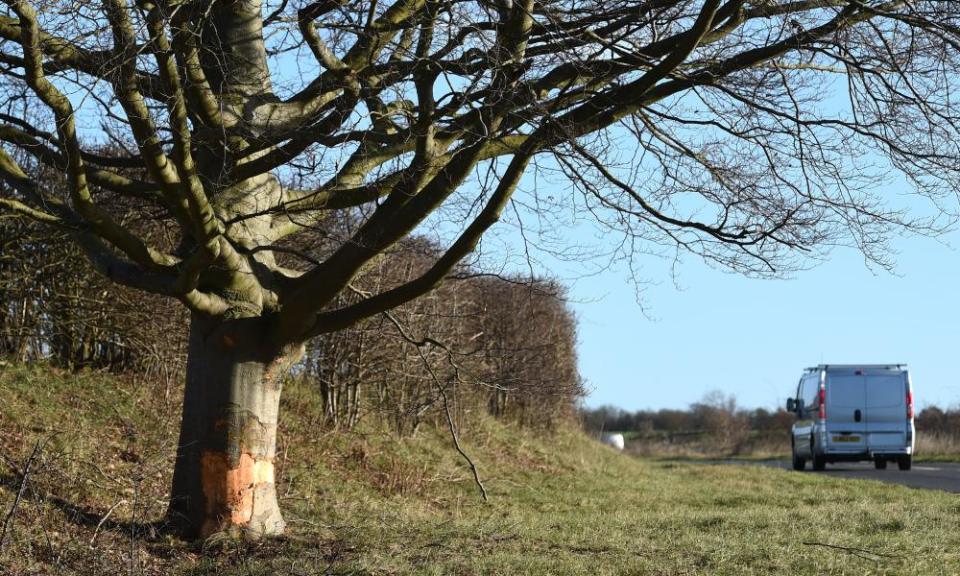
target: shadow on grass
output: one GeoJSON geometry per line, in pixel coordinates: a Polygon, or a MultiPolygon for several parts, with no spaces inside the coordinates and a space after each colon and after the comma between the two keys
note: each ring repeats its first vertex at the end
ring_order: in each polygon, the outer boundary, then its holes
{"type": "MultiPolygon", "coordinates": [[[[60,512],[64,522],[89,530],[90,545],[93,546],[95,537],[98,549],[117,547],[117,537],[133,541],[148,554],[161,562],[170,573],[180,573],[184,561],[193,566],[188,572],[193,576],[208,576],[237,573],[301,573],[300,568],[311,574],[357,574],[351,567],[359,549],[347,540],[338,537],[332,538],[311,534],[296,534],[251,541],[216,536],[203,540],[185,539],[175,524],[165,519],[150,521],[133,521],[111,517],[111,509],[100,509],[75,503],[39,488],[33,489],[29,477],[20,504],[27,502],[43,506],[51,506],[60,512]],[[106,535],[112,533],[112,541],[106,535]]],[[[0,487],[8,490],[14,495],[20,492],[23,475],[0,472],[0,487]]],[[[15,510],[11,526],[17,526],[19,514],[15,510]]],[[[0,516],[6,516],[10,511],[0,509],[0,516]]]]}
{"type": "MultiPolygon", "coordinates": [[[[52,494],[44,495],[32,489],[28,478],[26,488],[23,492],[23,499],[38,503],[47,503],[52,505],[63,513],[67,521],[72,524],[107,531],[121,532],[146,542],[158,541],[161,537],[176,534],[172,526],[164,520],[148,521],[128,521],[115,519],[108,516],[109,510],[101,510],[73,503],[61,497],[52,494]]],[[[17,494],[21,489],[23,479],[22,475],[14,474],[0,473],[0,486],[8,488],[12,493],[17,494]]]]}

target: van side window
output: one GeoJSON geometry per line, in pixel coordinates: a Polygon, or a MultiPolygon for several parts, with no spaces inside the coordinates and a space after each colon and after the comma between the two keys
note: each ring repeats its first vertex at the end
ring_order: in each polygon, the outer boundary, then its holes
{"type": "Polygon", "coordinates": [[[819,388],[819,377],[812,375],[804,378],[803,387],[803,404],[806,410],[816,410],[817,396],[819,388]]]}

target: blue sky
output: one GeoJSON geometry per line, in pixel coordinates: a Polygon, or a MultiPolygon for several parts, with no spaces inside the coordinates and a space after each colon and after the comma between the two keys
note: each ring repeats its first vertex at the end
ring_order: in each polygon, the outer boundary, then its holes
{"type": "MultiPolygon", "coordinates": [[[[835,247],[822,262],[805,261],[811,267],[781,279],[757,279],[719,270],[688,254],[675,266],[669,252],[655,256],[635,255],[632,271],[622,257],[614,256],[612,267],[590,275],[610,262],[610,257],[589,257],[592,252],[610,251],[616,240],[605,235],[588,214],[566,207],[568,214],[541,224],[530,214],[523,215],[525,235],[519,233],[516,213],[511,211],[484,239],[485,269],[496,269],[501,254],[508,253],[502,269],[522,273],[532,272],[554,277],[569,288],[569,304],[578,318],[578,364],[589,391],[586,406],[612,405],[631,410],[687,407],[715,389],[735,396],[740,407],[780,407],[793,392],[804,368],[822,363],[907,363],[911,370],[917,406],[960,407],[960,355],[957,350],[960,317],[960,230],[935,238],[914,235],[893,237],[890,242],[893,271],[868,266],[862,253],[852,248],[835,247]],[[533,262],[529,268],[523,238],[528,238],[533,262]],[[634,276],[641,280],[640,306],[634,276]],[[568,251],[565,257],[554,257],[552,250],[568,251]]],[[[894,176],[877,194],[890,209],[903,210],[915,218],[936,215],[929,200],[909,193],[909,185],[894,176]]],[[[563,184],[539,180],[527,173],[525,188],[539,188],[547,199],[563,202],[563,184]]]]}
{"type": "MultiPolygon", "coordinates": [[[[805,367],[822,363],[868,363],[907,362],[911,369],[918,405],[960,406],[960,359],[957,352],[957,335],[960,324],[960,252],[931,239],[913,237],[895,242],[897,268],[893,274],[868,269],[858,251],[837,248],[827,262],[786,280],[758,280],[721,272],[690,258],[679,269],[679,291],[668,277],[644,290],[647,317],[639,307],[625,271],[610,271],[574,282],[570,296],[579,319],[579,366],[591,389],[586,405],[609,404],[632,410],[644,408],[685,407],[715,388],[736,395],[739,405],[773,407],[784,402],[805,367]]],[[[960,247],[960,233],[941,239],[960,247]]]]}
{"type": "MultiPolygon", "coordinates": [[[[914,236],[894,237],[890,244],[894,270],[866,266],[863,254],[853,248],[835,248],[823,262],[783,279],[763,280],[718,270],[689,254],[676,267],[669,256],[636,256],[632,272],[622,260],[610,269],[585,278],[582,273],[603,264],[584,259],[579,266],[544,256],[540,269],[570,287],[570,303],[577,316],[579,368],[590,392],[586,406],[612,405],[631,410],[687,407],[715,389],[735,396],[740,406],[776,408],[794,392],[803,368],[823,363],[906,363],[910,367],[918,409],[930,405],[960,408],[960,355],[957,351],[960,318],[960,231],[936,238],[914,236]],[[634,274],[642,280],[642,307],[637,301],[634,274]]],[[[928,199],[912,194],[909,183],[870,147],[850,149],[847,168],[876,179],[871,188],[890,210],[905,210],[910,217],[936,217],[937,209],[928,199]]],[[[570,227],[558,226],[559,244],[576,248],[616,243],[601,237],[581,210],[573,209],[570,227]]],[[[820,102],[824,116],[849,118],[844,82],[839,82],[820,102]]],[[[527,186],[563,190],[562,181],[536,181],[528,173],[527,186]]],[[[626,155],[637,146],[629,138],[613,147],[626,155]]],[[[518,244],[515,231],[503,235],[515,254],[518,244]]],[[[945,196],[947,210],[957,210],[945,196]]]]}
{"type": "MultiPolygon", "coordinates": [[[[585,403],[591,406],[610,404],[633,410],[643,408],[685,407],[715,388],[734,394],[742,406],[779,406],[792,391],[803,368],[817,363],[906,362],[911,366],[918,405],[960,406],[960,363],[956,358],[956,335],[960,322],[960,252],[928,238],[905,238],[895,242],[897,268],[894,273],[867,269],[859,252],[848,249],[835,249],[827,262],[785,280],[758,280],[714,270],[692,256],[675,269],[680,289],[675,285],[670,263],[656,257],[638,259],[639,275],[652,282],[643,288],[644,310],[637,302],[630,272],[623,266],[585,277],[579,275],[598,264],[590,261],[579,268],[558,264],[547,254],[533,270],[551,275],[570,287],[570,299],[579,321],[579,366],[591,392],[585,403]]],[[[560,226],[555,245],[567,248],[602,245],[588,228],[560,226]]],[[[524,252],[516,229],[502,223],[492,233],[509,245],[514,256],[524,252]]],[[[493,249],[493,268],[510,269],[518,262],[502,260],[493,249]]],[[[292,61],[281,66],[285,73],[297,72],[296,78],[311,76],[292,65],[292,61]]],[[[943,239],[960,248],[960,233],[943,239]]],[[[544,186],[528,173],[528,186],[544,186]]],[[[458,221],[464,215],[455,211],[450,221],[458,221]]],[[[488,237],[484,243],[498,245],[498,241],[488,237]]],[[[841,100],[827,100],[832,105],[842,105],[841,100]]],[[[98,132],[98,122],[87,128],[98,132]]],[[[513,271],[527,272],[522,264],[513,271]]]]}

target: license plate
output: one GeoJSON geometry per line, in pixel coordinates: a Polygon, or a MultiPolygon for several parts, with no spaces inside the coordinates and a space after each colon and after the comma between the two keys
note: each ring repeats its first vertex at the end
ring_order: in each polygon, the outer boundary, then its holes
{"type": "Polygon", "coordinates": [[[860,436],[854,435],[842,435],[840,436],[833,436],[833,442],[860,442],[860,436]]]}

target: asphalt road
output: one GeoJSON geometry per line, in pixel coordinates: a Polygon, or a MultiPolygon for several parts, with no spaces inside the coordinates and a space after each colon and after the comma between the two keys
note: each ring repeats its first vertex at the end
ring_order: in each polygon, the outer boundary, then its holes
{"type": "MultiPolygon", "coordinates": [[[[876,470],[871,462],[843,463],[828,464],[824,472],[811,472],[809,462],[803,474],[822,474],[835,477],[867,479],[900,484],[914,488],[933,489],[956,493],[960,493],[960,463],[922,462],[914,462],[911,471],[898,471],[896,463],[889,463],[887,470],[876,470]]],[[[790,469],[792,464],[788,461],[771,460],[771,461],[748,462],[742,461],[737,463],[751,464],[790,469]]]]}

